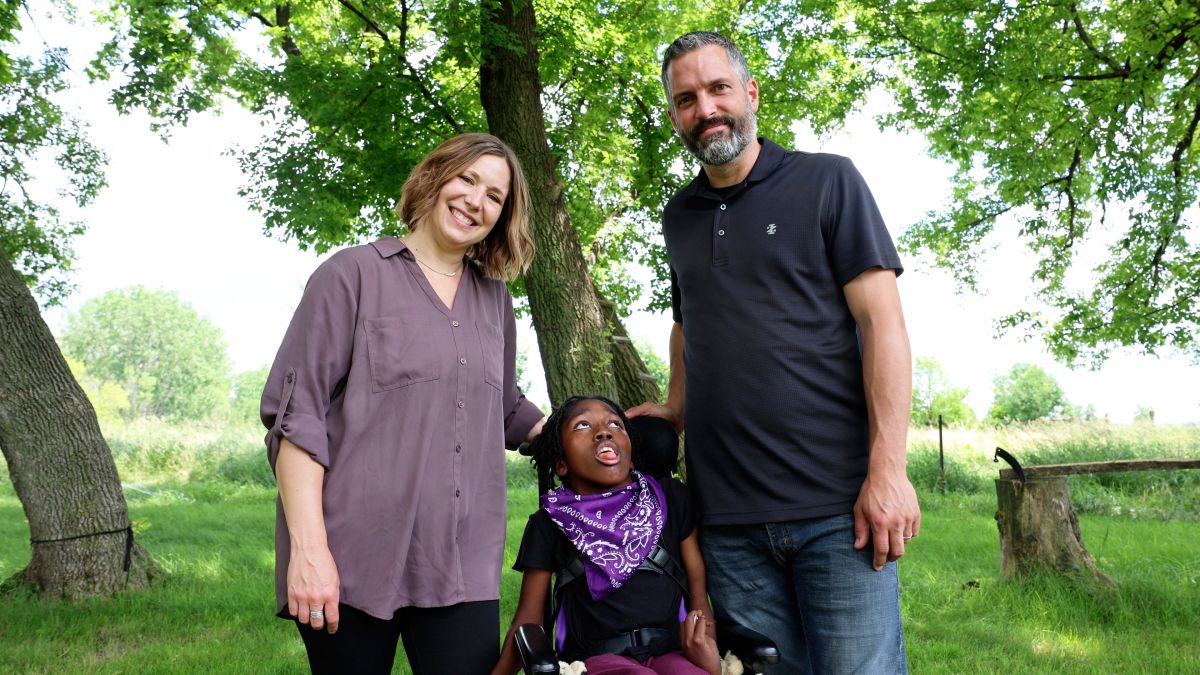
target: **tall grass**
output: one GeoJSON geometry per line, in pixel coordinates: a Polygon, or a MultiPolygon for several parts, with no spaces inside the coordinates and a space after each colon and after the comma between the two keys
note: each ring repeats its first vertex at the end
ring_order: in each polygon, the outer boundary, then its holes
{"type": "MultiPolygon", "coordinates": [[[[902,601],[911,669],[917,673],[1200,673],[1200,522],[1195,471],[1180,471],[1160,489],[1135,481],[1072,481],[1084,540],[1101,568],[1118,583],[1115,589],[1082,585],[1052,576],[1000,584],[992,480],[997,474],[990,453],[1000,444],[1027,464],[1131,457],[1200,455],[1195,427],[1125,427],[1097,424],[1042,426],[993,430],[951,430],[947,435],[947,495],[937,494],[937,431],[913,431],[909,470],[919,490],[924,514],[922,532],[901,564],[902,601]]],[[[171,574],[152,591],[74,604],[7,596],[0,612],[0,671],[25,673],[79,673],[306,672],[303,648],[290,623],[273,618],[273,557],[274,487],[257,428],[231,429],[140,423],[106,429],[141,541],[171,574]]],[[[534,478],[526,459],[512,456],[508,465],[510,502],[501,606],[502,624],[513,612],[521,579],[510,567],[528,515],[536,508],[534,478]]],[[[0,461],[0,579],[17,572],[29,559],[28,528],[0,461]]],[[[409,672],[401,657],[394,672],[409,672]]]]}
{"type": "MultiPolygon", "coordinates": [[[[945,489],[950,493],[994,495],[994,481],[1008,464],[993,462],[995,447],[1003,447],[1025,465],[1150,458],[1200,457],[1200,426],[1111,425],[1105,422],[1072,423],[1058,422],[994,428],[953,427],[943,433],[945,453],[945,489]]],[[[1070,476],[1069,481],[1076,512],[1085,514],[1200,520],[1200,470],[1123,472],[1070,476]]],[[[938,435],[936,429],[911,429],[909,445],[909,476],[921,491],[932,492],[937,489],[939,477],[938,435]]]]}

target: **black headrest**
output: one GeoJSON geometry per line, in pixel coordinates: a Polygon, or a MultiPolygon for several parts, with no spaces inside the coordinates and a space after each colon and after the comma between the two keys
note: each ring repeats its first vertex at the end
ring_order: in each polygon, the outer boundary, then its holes
{"type": "Polygon", "coordinates": [[[679,436],[672,424],[661,418],[649,416],[640,416],[629,419],[630,426],[636,440],[632,458],[634,466],[641,471],[658,479],[665,479],[673,472],[678,462],[679,454],[679,436]]]}

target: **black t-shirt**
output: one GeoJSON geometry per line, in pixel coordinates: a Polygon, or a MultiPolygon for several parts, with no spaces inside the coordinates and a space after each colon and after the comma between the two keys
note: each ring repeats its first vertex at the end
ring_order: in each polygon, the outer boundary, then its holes
{"type": "MultiPolygon", "coordinates": [[[[684,594],[680,586],[668,575],[639,569],[624,585],[600,601],[593,600],[582,577],[568,584],[563,592],[562,607],[566,622],[566,639],[559,658],[566,661],[582,660],[591,654],[590,644],[641,628],[661,628],[676,634],[679,629],[679,611],[684,594]]],[[[540,509],[529,518],[513,568],[522,572],[529,568],[559,571],[578,555],[578,551],[544,511],[540,509]]],[[[662,484],[667,504],[667,516],[660,543],[681,565],[680,542],[695,530],[696,518],[686,487],[675,479],[670,479],[662,484]]]]}
{"type": "Polygon", "coordinates": [[[843,286],[863,272],[875,267],[902,271],[890,234],[863,179],[848,159],[833,155],[788,151],[765,139],[759,156],[746,181],[716,192],[703,172],[668,203],[663,216],[663,231],[671,269],[674,318],[683,325],[686,374],[685,392],[688,481],[706,526],[776,522],[850,513],[866,474],[869,442],[861,356],[856,323],[845,300],[843,286]]]}

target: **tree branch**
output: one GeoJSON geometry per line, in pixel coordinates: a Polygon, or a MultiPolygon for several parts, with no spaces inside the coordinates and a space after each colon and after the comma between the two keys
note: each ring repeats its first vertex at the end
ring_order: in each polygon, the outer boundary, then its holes
{"type": "Polygon", "coordinates": [[[1097,48],[1086,31],[1083,25],[1081,16],[1075,3],[1072,3],[1070,8],[1076,33],[1087,48],[1092,53],[1098,58],[1110,66],[1114,71],[1120,68],[1114,60],[1097,48]]]}
{"type": "MultiPolygon", "coordinates": [[[[282,28],[287,28],[290,23],[290,5],[285,4],[276,6],[276,26],[282,28]]],[[[292,38],[290,32],[285,32],[282,45],[282,48],[287,57],[298,56],[302,53],[292,38]]]]}
{"type": "Polygon", "coordinates": [[[370,31],[381,37],[385,41],[389,41],[388,35],[378,24],[347,0],[338,0],[340,4],[357,16],[366,24],[370,31]]]}
{"type": "Polygon", "coordinates": [[[273,28],[276,26],[267,19],[267,18],[260,13],[256,11],[251,11],[249,14],[250,17],[257,20],[264,25],[269,28],[273,28]]]}
{"type": "Polygon", "coordinates": [[[1200,26],[1200,18],[1184,26],[1176,36],[1166,43],[1155,57],[1154,68],[1160,71],[1172,53],[1184,45],[1191,39],[1188,33],[1192,30],[1200,26]]]}

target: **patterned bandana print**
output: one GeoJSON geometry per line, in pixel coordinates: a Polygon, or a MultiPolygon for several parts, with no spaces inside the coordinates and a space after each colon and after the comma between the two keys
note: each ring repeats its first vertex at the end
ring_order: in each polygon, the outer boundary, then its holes
{"type": "Polygon", "coordinates": [[[592,598],[599,601],[620,587],[630,578],[658,541],[666,520],[666,507],[662,487],[652,478],[633,469],[634,482],[618,490],[592,495],[577,495],[565,486],[541,496],[541,504],[553,521],[582,554],[586,581],[592,598]]]}

